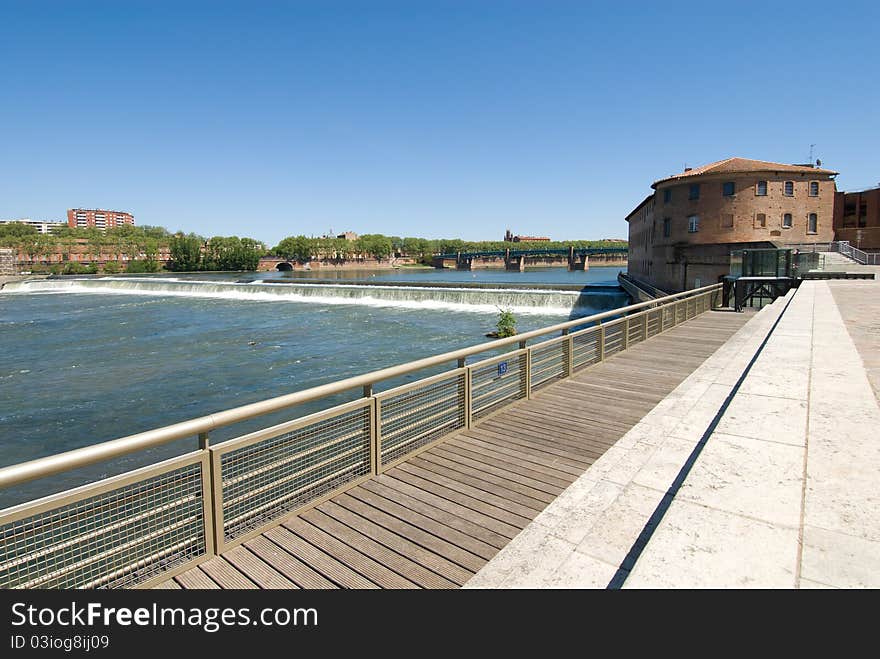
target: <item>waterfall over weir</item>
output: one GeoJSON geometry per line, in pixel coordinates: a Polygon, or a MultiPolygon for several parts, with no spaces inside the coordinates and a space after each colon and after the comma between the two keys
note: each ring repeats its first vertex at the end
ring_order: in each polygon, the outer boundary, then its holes
{"type": "Polygon", "coordinates": [[[627,300],[625,293],[603,287],[599,290],[555,290],[551,287],[536,289],[517,289],[515,285],[492,287],[401,285],[387,286],[377,285],[287,283],[248,283],[205,281],[162,278],[103,277],[75,279],[47,279],[8,283],[2,293],[73,293],[166,296],[341,305],[349,304],[382,307],[467,311],[481,313],[496,313],[501,308],[508,308],[519,314],[529,314],[579,316],[612,309],[625,304],[627,300]]]}

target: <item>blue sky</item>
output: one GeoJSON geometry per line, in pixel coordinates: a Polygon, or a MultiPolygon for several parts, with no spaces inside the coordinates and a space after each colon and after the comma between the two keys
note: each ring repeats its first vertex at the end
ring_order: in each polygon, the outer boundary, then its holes
{"type": "Polygon", "coordinates": [[[649,191],[650,182],[684,168],[732,156],[805,163],[812,142],[824,165],[839,171],[839,189],[870,187],[880,182],[880,87],[877,83],[879,2],[608,3],[536,1],[400,2],[53,2],[0,2],[0,218],[62,219],[68,207],[100,207],[134,212],[138,222],[210,235],[248,235],[274,244],[285,235],[351,231],[473,239],[500,239],[505,229],[559,239],[625,237],[624,217],[649,191]]]}

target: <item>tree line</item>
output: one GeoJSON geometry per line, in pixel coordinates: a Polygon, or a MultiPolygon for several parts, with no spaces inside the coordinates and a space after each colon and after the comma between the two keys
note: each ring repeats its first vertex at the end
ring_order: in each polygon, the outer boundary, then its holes
{"type": "Polygon", "coordinates": [[[94,227],[57,227],[49,234],[40,234],[34,226],[17,222],[0,224],[0,247],[11,247],[26,255],[35,264],[31,271],[40,271],[39,261],[61,254],[62,263],[48,266],[47,270],[68,274],[83,274],[97,272],[96,261],[104,261],[103,270],[108,273],[120,272],[124,255],[128,272],[158,272],[164,264],[159,254],[166,251],[172,259],[167,268],[177,271],[210,270],[255,270],[260,259],[267,251],[263,243],[251,238],[217,236],[207,239],[197,234],[178,232],[173,234],[163,227],[146,225],[138,226],[126,224],[103,231],[94,227]],[[71,259],[73,253],[84,254],[91,265],[86,265],[71,259]]]}
{"type": "Polygon", "coordinates": [[[369,257],[381,260],[394,256],[406,256],[429,265],[435,255],[462,252],[489,251],[502,251],[506,249],[566,249],[572,246],[577,248],[626,247],[626,241],[608,240],[586,240],[523,242],[514,243],[502,241],[466,241],[459,239],[428,239],[413,237],[388,236],[381,234],[366,234],[353,241],[337,238],[317,238],[301,235],[286,237],[270,251],[271,255],[301,262],[324,259],[341,261],[369,257]]]}
{"type": "Polygon", "coordinates": [[[270,249],[256,239],[234,236],[216,236],[209,238],[193,233],[172,233],[163,227],[124,225],[103,231],[96,228],[57,227],[51,234],[40,234],[35,227],[21,223],[0,224],[0,247],[12,247],[25,254],[33,262],[62,253],[65,272],[77,272],[88,267],[70,260],[71,252],[85,253],[91,262],[105,259],[104,272],[119,271],[123,254],[127,256],[127,271],[132,272],[156,272],[164,265],[159,258],[160,252],[167,252],[170,258],[166,268],[176,271],[256,270],[261,256],[274,256],[303,263],[315,260],[346,262],[368,259],[385,260],[391,257],[409,257],[420,263],[431,264],[434,255],[478,251],[502,251],[506,249],[553,249],[611,247],[626,247],[626,241],[602,240],[547,241],[539,242],[467,241],[459,239],[432,239],[365,234],[354,240],[330,237],[288,236],[270,249]]]}

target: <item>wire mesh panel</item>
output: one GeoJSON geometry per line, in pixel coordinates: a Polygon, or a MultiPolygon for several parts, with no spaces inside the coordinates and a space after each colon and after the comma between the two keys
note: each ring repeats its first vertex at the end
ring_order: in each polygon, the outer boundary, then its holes
{"type": "Polygon", "coordinates": [[[466,373],[464,368],[449,372],[377,394],[380,432],[380,464],[384,466],[450,432],[465,427],[467,410],[466,373]]]}
{"type": "Polygon", "coordinates": [[[531,348],[531,367],[530,377],[531,387],[533,391],[540,387],[565,376],[567,360],[567,337],[562,337],[538,344],[531,348]]]}
{"type": "Polygon", "coordinates": [[[628,341],[627,343],[628,347],[640,342],[644,339],[644,316],[637,316],[629,318],[627,333],[628,331],[628,341]]]}
{"type": "Polygon", "coordinates": [[[598,362],[600,359],[599,338],[600,334],[598,325],[579,332],[572,335],[573,353],[573,367],[575,370],[587,367],[598,362]]]}
{"type": "Polygon", "coordinates": [[[674,305],[674,319],[676,325],[686,320],[686,311],[685,306],[683,301],[681,302],[676,302],[674,305]]]}
{"type": "Polygon", "coordinates": [[[228,542],[272,522],[309,503],[371,473],[372,404],[370,399],[363,399],[219,444],[212,449],[215,462],[215,479],[219,473],[222,486],[222,528],[224,541],[228,542]]]}
{"type": "Polygon", "coordinates": [[[605,349],[604,354],[606,359],[612,355],[623,350],[623,340],[625,324],[625,319],[610,322],[605,325],[605,349]]]}
{"type": "Polygon", "coordinates": [[[527,350],[520,350],[479,362],[469,367],[471,380],[470,388],[471,396],[471,415],[474,420],[482,418],[513,401],[527,397],[526,382],[526,370],[527,350]]]}
{"type": "Polygon", "coordinates": [[[663,310],[661,309],[650,311],[647,315],[647,333],[648,337],[652,337],[658,334],[662,331],[662,320],[663,310]]]}
{"type": "Polygon", "coordinates": [[[661,327],[663,331],[672,327],[675,322],[675,307],[673,303],[672,305],[666,305],[661,308],[662,315],[661,316],[661,327]]]}
{"type": "Polygon", "coordinates": [[[696,309],[695,302],[694,298],[688,298],[685,300],[686,318],[689,319],[693,318],[696,314],[696,309]]]}
{"type": "Polygon", "coordinates": [[[206,530],[205,497],[207,465],[206,454],[199,452],[9,509],[0,514],[0,588],[118,588],[136,585],[201,557],[210,551],[206,530]]]}

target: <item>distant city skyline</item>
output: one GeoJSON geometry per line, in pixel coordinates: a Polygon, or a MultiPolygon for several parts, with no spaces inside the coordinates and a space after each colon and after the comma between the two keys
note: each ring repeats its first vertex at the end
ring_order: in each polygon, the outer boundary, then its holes
{"type": "Polygon", "coordinates": [[[876,3],[774,5],[744,1],[735,10],[678,3],[591,6],[583,2],[309,2],[260,4],[184,2],[166,5],[139,1],[121,3],[90,2],[45,4],[7,0],[0,5],[0,65],[5,100],[0,106],[4,158],[0,159],[0,217],[63,221],[69,208],[112,208],[132,212],[139,224],[210,235],[246,235],[273,245],[285,236],[351,232],[474,240],[497,240],[507,231],[562,240],[626,237],[625,217],[649,192],[652,181],[683,170],[734,156],[801,164],[811,156],[837,172],[838,190],[866,189],[880,182],[880,132],[877,127],[876,45],[870,28],[880,17],[876,3]]]}

